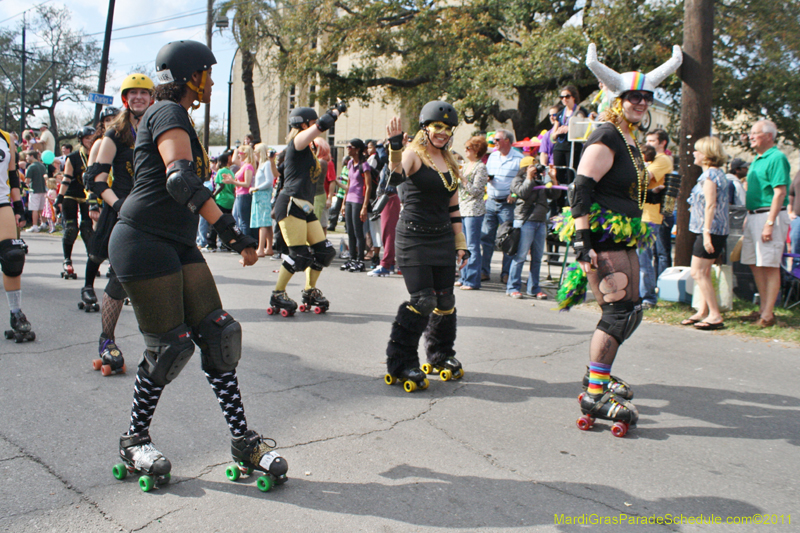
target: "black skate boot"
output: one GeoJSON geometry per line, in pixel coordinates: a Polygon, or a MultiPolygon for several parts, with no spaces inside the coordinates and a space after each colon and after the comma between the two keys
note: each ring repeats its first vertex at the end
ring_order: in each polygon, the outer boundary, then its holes
{"type": "Polygon", "coordinates": [[[108,376],[113,374],[126,372],[126,367],[122,353],[112,339],[108,339],[104,334],[100,334],[99,349],[100,358],[93,360],[93,366],[94,370],[100,370],[103,376],[108,376]]]}
{"type": "Polygon", "coordinates": [[[82,301],[78,303],[78,308],[87,312],[96,312],[100,309],[94,289],[91,287],[83,287],[81,290],[81,299],[82,301]]]}
{"type": "MultiPolygon", "coordinates": [[[[610,380],[607,384],[603,392],[611,391],[617,396],[626,400],[632,400],[634,396],[632,389],[626,382],[615,376],[611,375],[610,380]]],[[[587,365],[587,370],[582,381],[582,386],[585,392],[589,386],[590,371],[587,365]]],[[[579,401],[580,403],[581,396],[579,396],[579,401]]]]}
{"type": "Polygon", "coordinates": [[[287,480],[288,462],[275,451],[276,445],[274,440],[262,437],[254,431],[248,430],[243,437],[236,437],[232,439],[231,448],[232,457],[237,463],[226,468],[226,475],[229,480],[236,481],[242,474],[250,476],[255,469],[266,474],[257,479],[257,487],[263,492],[269,491],[273,486],[284,484],[287,480]]]}
{"type": "Polygon", "coordinates": [[[63,270],[60,276],[64,279],[77,279],[77,275],[74,270],[71,259],[65,259],[62,266],[63,270]]]}
{"type": "Polygon", "coordinates": [[[624,437],[630,426],[635,425],[638,420],[638,410],[634,404],[609,391],[601,395],[592,395],[582,392],[580,404],[583,415],[576,422],[578,428],[585,431],[592,427],[596,418],[613,421],[612,434],[617,437],[624,437]]]}
{"type": "Polygon", "coordinates": [[[349,270],[354,260],[349,260],[340,266],[340,271],[345,271],[349,270]]]}
{"type": "Polygon", "coordinates": [[[130,435],[123,435],[120,439],[119,453],[123,462],[114,466],[112,473],[116,479],[122,480],[130,473],[140,474],[139,485],[142,491],[147,492],[160,485],[168,483],[170,478],[171,464],[153,445],[148,432],[143,432],[130,435]]]}
{"type": "Polygon", "coordinates": [[[428,381],[424,372],[419,369],[418,347],[420,338],[428,323],[428,317],[423,316],[411,309],[410,304],[406,302],[401,304],[391,330],[389,342],[386,349],[387,359],[387,374],[383,377],[386,384],[391,385],[400,382],[406,392],[412,392],[418,389],[425,390],[428,386],[428,381]]]}
{"type": "Polygon", "coordinates": [[[350,265],[347,270],[350,272],[364,272],[365,270],[365,266],[363,262],[364,261],[353,261],[350,265]]]}
{"type": "Polygon", "coordinates": [[[310,289],[301,291],[302,293],[302,303],[298,309],[301,312],[309,311],[313,308],[315,314],[320,314],[326,312],[329,307],[329,301],[326,299],[318,288],[312,288],[310,289]]]}
{"type": "Polygon", "coordinates": [[[21,310],[18,310],[10,314],[10,325],[12,329],[4,331],[4,337],[9,340],[14,339],[15,343],[20,343],[35,340],[35,333],[31,331],[32,327],[24,314],[21,310]]]}
{"type": "Polygon", "coordinates": [[[277,313],[284,317],[293,316],[298,307],[295,301],[288,297],[286,291],[273,291],[270,300],[270,307],[266,309],[269,316],[277,313]]]}
{"type": "Polygon", "coordinates": [[[464,373],[461,363],[455,357],[455,352],[453,348],[456,336],[456,309],[451,314],[440,314],[434,311],[430,316],[425,332],[425,344],[428,363],[422,365],[422,371],[427,374],[438,373],[442,381],[448,381],[452,379],[459,379],[463,377],[464,373]]]}

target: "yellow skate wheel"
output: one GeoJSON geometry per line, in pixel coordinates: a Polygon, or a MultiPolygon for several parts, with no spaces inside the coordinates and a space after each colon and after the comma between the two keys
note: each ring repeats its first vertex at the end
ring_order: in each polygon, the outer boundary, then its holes
{"type": "Polygon", "coordinates": [[[463,378],[464,374],[464,372],[463,368],[459,370],[459,373],[456,377],[455,375],[455,379],[459,379],[463,378]]]}
{"type": "Polygon", "coordinates": [[[411,381],[405,381],[403,385],[404,390],[409,393],[414,392],[417,388],[417,386],[415,382],[411,381]]]}
{"type": "Polygon", "coordinates": [[[428,378],[424,379],[420,387],[422,391],[428,388],[429,384],[428,378]]]}
{"type": "Polygon", "coordinates": [[[448,369],[442,369],[440,373],[440,378],[444,381],[449,381],[452,377],[452,372],[448,369]]]}
{"type": "Polygon", "coordinates": [[[396,383],[397,379],[393,376],[392,375],[387,373],[384,378],[385,383],[388,385],[392,385],[396,383]]]}
{"type": "Polygon", "coordinates": [[[426,374],[431,374],[433,371],[433,367],[429,364],[426,363],[421,366],[421,370],[426,374]]]}

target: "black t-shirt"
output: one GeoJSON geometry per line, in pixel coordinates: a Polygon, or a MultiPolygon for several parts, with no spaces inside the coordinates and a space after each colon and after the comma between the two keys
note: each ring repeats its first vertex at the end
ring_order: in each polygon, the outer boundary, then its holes
{"type": "MultiPolygon", "coordinates": [[[[439,225],[450,221],[449,205],[452,197],[457,191],[447,191],[438,172],[422,163],[420,170],[407,177],[405,181],[398,186],[398,193],[404,205],[399,218],[405,221],[431,225],[439,225]]],[[[449,184],[451,179],[449,171],[443,175],[449,184]]]]}
{"type": "Polygon", "coordinates": [[[120,213],[121,222],[132,226],[140,230],[188,245],[195,245],[199,216],[191,213],[188,207],[177,203],[168,192],[166,188],[166,166],[158,150],[156,143],[160,135],[172,129],[179,128],[185,130],[189,135],[195,170],[204,182],[210,175],[209,161],[197,137],[186,110],[177,103],[169,101],[160,101],[149,108],[142,118],[138,129],[134,155],[134,186],[123,206],[120,213]]]}
{"type": "Polygon", "coordinates": [[[121,140],[117,131],[112,128],[107,130],[104,136],[110,139],[114,142],[116,149],[116,154],[112,162],[113,180],[111,190],[120,198],[124,198],[128,196],[132,190],[134,178],[134,144],[126,144],[121,140]]]}
{"type": "Polygon", "coordinates": [[[297,150],[294,145],[294,139],[287,144],[283,176],[283,188],[281,193],[313,203],[316,192],[317,182],[325,179],[319,162],[312,150],[310,145],[303,150],[297,150]]]}
{"type": "Polygon", "coordinates": [[[637,195],[646,192],[647,182],[645,177],[643,182],[637,185],[637,176],[641,176],[641,171],[644,167],[644,163],[637,147],[630,144],[630,150],[637,162],[637,167],[633,163],[625,140],[613,124],[609,123],[604,123],[591,133],[585,144],[585,148],[597,142],[604,145],[614,152],[614,161],[609,171],[597,182],[592,195],[592,203],[597,203],[601,206],[611,211],[635,218],[642,217],[642,212],[637,195]]]}
{"type": "Polygon", "coordinates": [[[83,147],[78,150],[74,151],[67,156],[67,160],[72,164],[72,180],[67,189],[65,196],[75,198],[86,198],[82,176],[87,167],[87,160],[88,156],[84,154],[83,147]]]}

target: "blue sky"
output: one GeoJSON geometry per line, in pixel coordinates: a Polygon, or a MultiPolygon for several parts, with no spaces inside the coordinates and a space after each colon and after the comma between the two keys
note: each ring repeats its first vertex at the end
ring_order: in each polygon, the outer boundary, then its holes
{"type": "MultiPolygon", "coordinates": [[[[110,55],[111,64],[107,78],[105,93],[115,97],[115,105],[121,105],[118,90],[121,81],[133,66],[154,63],[156,55],[161,46],[173,40],[190,39],[205,42],[206,0],[116,0],[110,55]]],[[[108,0],[33,0],[29,1],[13,0],[0,0],[0,27],[9,28],[20,25],[22,20],[20,13],[42,3],[55,6],[67,6],[72,13],[71,25],[96,38],[101,48],[108,9],[108,0]]],[[[227,109],[228,76],[236,45],[232,38],[230,30],[226,29],[222,34],[215,29],[212,47],[218,62],[212,71],[215,84],[212,95],[212,115],[217,115],[221,120],[227,109]]],[[[27,38],[28,43],[35,44],[42,40],[29,31],[27,38]]],[[[201,109],[194,113],[196,119],[202,120],[203,114],[201,109]]],[[[87,110],[91,104],[85,104],[87,110]]]]}

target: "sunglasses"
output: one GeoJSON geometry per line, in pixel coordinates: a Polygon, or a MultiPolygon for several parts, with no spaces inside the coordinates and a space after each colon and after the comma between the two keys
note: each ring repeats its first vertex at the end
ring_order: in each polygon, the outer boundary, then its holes
{"type": "Polygon", "coordinates": [[[558,114],[556,113],[552,113],[548,115],[551,117],[555,117],[554,118],[558,116],[558,114]]]}
{"type": "Polygon", "coordinates": [[[632,104],[637,105],[644,101],[648,104],[652,104],[654,100],[654,95],[649,92],[639,92],[635,91],[633,92],[629,92],[624,98],[632,104]]]}
{"type": "Polygon", "coordinates": [[[453,127],[437,121],[438,122],[433,122],[427,125],[428,129],[435,134],[441,134],[452,135],[454,129],[453,127]]]}
{"type": "Polygon", "coordinates": [[[561,99],[572,98],[573,98],[573,95],[569,94],[561,94],[560,97],[561,99]]]}

